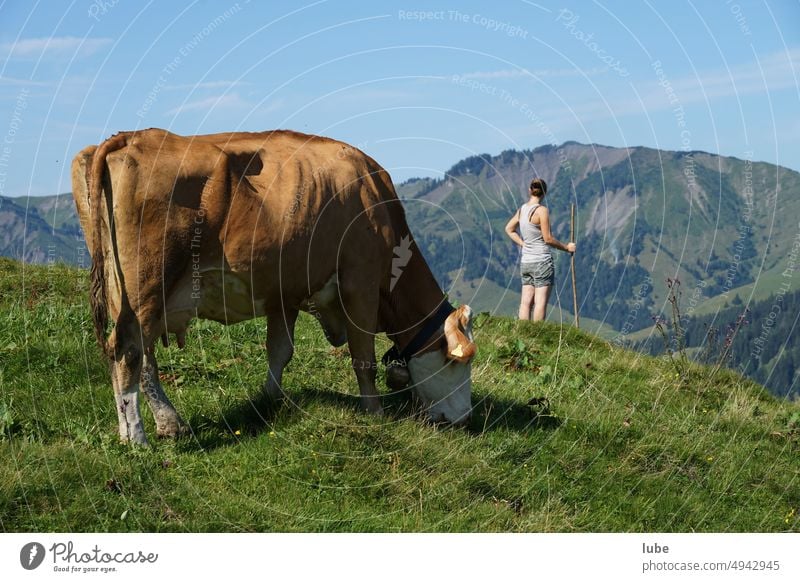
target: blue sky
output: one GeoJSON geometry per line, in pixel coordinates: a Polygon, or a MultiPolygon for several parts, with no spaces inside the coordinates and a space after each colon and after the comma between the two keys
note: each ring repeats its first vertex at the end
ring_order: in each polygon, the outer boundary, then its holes
{"type": "Polygon", "coordinates": [[[608,2],[359,2],[135,2],[131,0],[4,2],[0,4],[0,196],[39,195],[69,191],[69,162],[78,150],[122,130],[159,126],[181,134],[286,128],[331,136],[361,147],[386,167],[397,182],[413,176],[437,176],[465,156],[574,140],[585,143],[699,150],[772,162],[800,170],[800,2],[760,2],[743,0],[608,2]]]}

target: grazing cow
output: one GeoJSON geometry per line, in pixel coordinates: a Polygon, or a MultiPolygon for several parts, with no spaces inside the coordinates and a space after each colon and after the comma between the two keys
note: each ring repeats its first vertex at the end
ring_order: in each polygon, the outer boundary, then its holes
{"type": "Polygon", "coordinates": [[[471,410],[470,362],[475,353],[469,306],[451,308],[415,243],[388,173],[366,154],[340,141],[293,132],[233,133],[185,137],[158,129],[119,133],[98,146],[89,146],[76,155],[72,167],[73,194],[92,260],[90,301],[97,340],[110,362],[121,440],[147,444],[139,409],[140,387],[153,411],[159,436],[175,436],[186,428],[159,383],[154,343],[173,334],[182,348],[189,320],[198,317],[230,324],[266,315],[269,375],[264,390],[273,401],[282,399],[281,374],[292,356],[294,326],[299,309],[315,314],[329,342],[337,347],[347,341],[364,408],[373,414],[383,413],[375,383],[374,335],[384,331],[395,345],[387,356],[389,382],[395,389],[407,382],[433,422],[467,423],[471,410]]]}

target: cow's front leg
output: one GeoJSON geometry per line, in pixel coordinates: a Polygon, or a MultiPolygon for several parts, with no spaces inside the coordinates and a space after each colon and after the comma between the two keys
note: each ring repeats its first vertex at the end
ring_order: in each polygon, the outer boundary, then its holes
{"type": "MultiPolygon", "coordinates": [[[[374,344],[375,330],[377,326],[377,302],[370,300],[371,294],[367,293],[361,295],[357,290],[344,288],[343,293],[343,304],[347,318],[347,335],[352,364],[359,387],[361,404],[365,411],[381,416],[383,412],[375,382],[377,369],[374,344]]],[[[377,291],[374,296],[377,297],[377,291]]]]}
{"type": "Polygon", "coordinates": [[[287,310],[282,312],[276,312],[267,316],[267,341],[266,346],[268,358],[269,374],[265,387],[265,392],[270,401],[274,404],[278,404],[282,401],[284,394],[282,388],[282,372],[291,359],[294,351],[294,329],[298,314],[298,310],[287,310]]]}
{"type": "Polygon", "coordinates": [[[365,411],[381,416],[383,412],[379,394],[376,388],[376,364],[374,348],[374,336],[359,330],[355,330],[348,325],[348,340],[353,366],[359,387],[361,404],[365,411]]]}
{"type": "Polygon", "coordinates": [[[141,389],[146,398],[154,417],[159,437],[169,437],[173,438],[188,433],[188,427],[182,419],[165,393],[159,379],[158,367],[153,345],[144,352],[141,376],[141,389]]]}
{"type": "Polygon", "coordinates": [[[112,374],[119,425],[120,440],[125,443],[131,442],[137,444],[144,445],[148,444],[140,413],[139,398],[139,389],[143,356],[141,350],[135,345],[130,343],[121,350],[117,350],[112,362],[112,374]]]}

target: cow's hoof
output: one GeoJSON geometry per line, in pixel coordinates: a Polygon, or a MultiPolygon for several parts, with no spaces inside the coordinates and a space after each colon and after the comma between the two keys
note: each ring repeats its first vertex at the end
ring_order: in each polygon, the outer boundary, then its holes
{"type": "Polygon", "coordinates": [[[145,434],[143,432],[139,435],[132,435],[130,438],[121,436],[120,439],[121,444],[137,446],[144,447],[150,447],[149,442],[145,434]]]}
{"type": "Polygon", "coordinates": [[[188,425],[183,422],[179,417],[177,420],[157,425],[157,434],[158,438],[169,439],[179,438],[190,434],[190,429],[188,425]]]}
{"type": "Polygon", "coordinates": [[[141,446],[149,446],[148,440],[143,428],[141,422],[137,422],[132,425],[124,422],[119,425],[119,432],[120,442],[123,444],[131,444],[141,446]]]}
{"type": "Polygon", "coordinates": [[[281,388],[272,384],[268,383],[264,387],[263,393],[266,399],[270,406],[275,407],[279,407],[283,402],[285,397],[283,392],[281,388]]]}
{"type": "Polygon", "coordinates": [[[361,397],[361,403],[363,408],[366,412],[376,416],[380,417],[384,416],[384,412],[378,397],[361,397]]]}
{"type": "Polygon", "coordinates": [[[188,434],[190,431],[188,426],[174,409],[171,408],[159,411],[154,415],[156,424],[156,433],[158,438],[177,438],[188,434]]]}

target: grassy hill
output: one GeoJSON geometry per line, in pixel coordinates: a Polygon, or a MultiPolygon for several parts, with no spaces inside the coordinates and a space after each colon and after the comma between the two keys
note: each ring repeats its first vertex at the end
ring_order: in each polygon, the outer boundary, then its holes
{"type": "MultiPolygon", "coordinates": [[[[467,303],[476,313],[485,312],[492,314],[516,314],[520,304],[519,279],[518,273],[503,287],[488,279],[466,281],[461,272],[457,271],[448,274],[448,279],[452,282],[448,290],[448,294],[451,300],[461,303],[467,303]]],[[[574,321],[574,315],[560,306],[572,305],[572,290],[562,283],[554,290],[547,313],[547,321],[554,323],[568,323],[574,321]]],[[[619,333],[603,322],[586,317],[581,317],[580,324],[582,329],[603,337],[612,338],[619,333]]]]}
{"type": "MultiPolygon", "coordinates": [[[[475,415],[468,430],[437,430],[412,418],[405,395],[385,395],[386,417],[378,420],[358,411],[356,386],[345,350],[330,349],[312,316],[300,317],[296,355],[284,376],[290,402],[278,412],[267,411],[257,397],[266,373],[263,320],[230,327],[199,321],[191,328],[186,349],[159,349],[163,384],[194,433],[178,442],[154,440],[148,451],[119,446],[109,378],[95,345],[88,312],[86,272],[61,266],[35,267],[0,259],[0,459],[0,530],[7,531],[716,531],[800,531],[800,404],[776,400],[758,385],[725,370],[710,380],[707,368],[693,367],[685,379],[676,379],[669,362],[625,350],[565,326],[523,323],[500,317],[479,317],[475,332],[480,351],[473,365],[475,415]],[[547,408],[525,406],[532,397],[548,398],[547,408]]],[[[150,435],[155,434],[149,412],[144,410],[150,435]]]]}
{"type": "MultiPolygon", "coordinates": [[[[710,361],[719,356],[719,349],[713,350],[714,345],[729,344],[730,366],[765,386],[777,397],[797,398],[800,393],[800,352],[791,345],[800,319],[800,290],[784,291],[762,300],[745,305],[743,300],[734,296],[730,306],[713,313],[686,318],[682,325],[684,343],[697,359],[710,361]]],[[[655,330],[648,338],[640,331],[628,338],[628,346],[647,353],[656,354],[664,351],[664,341],[661,334],[655,330]]]]}

